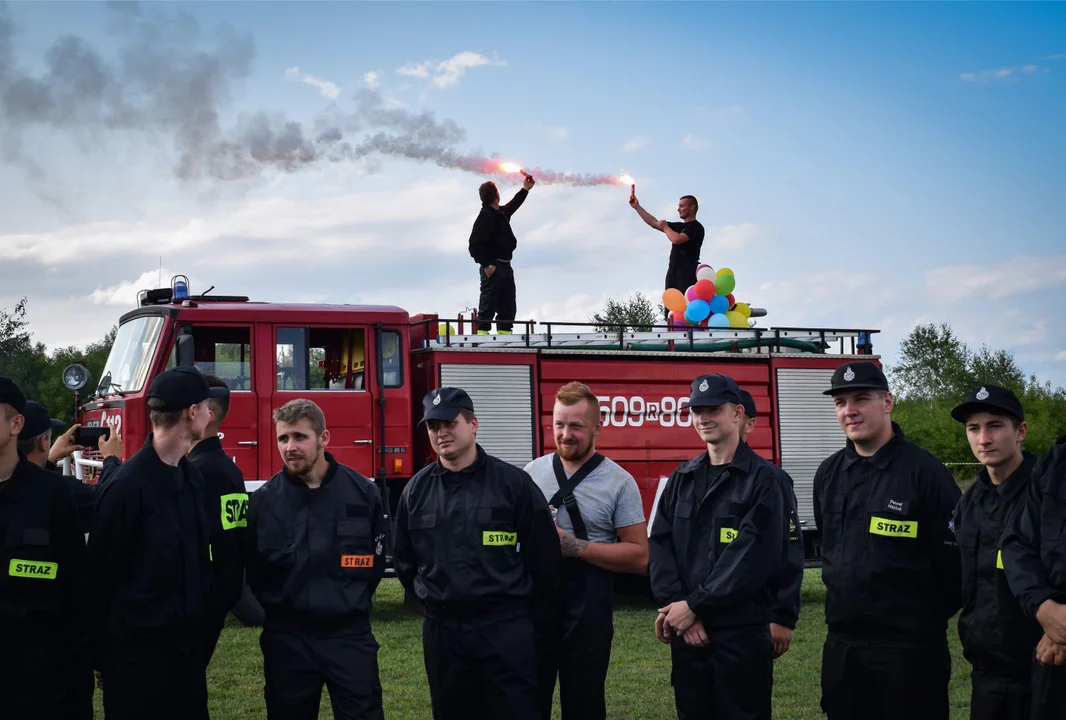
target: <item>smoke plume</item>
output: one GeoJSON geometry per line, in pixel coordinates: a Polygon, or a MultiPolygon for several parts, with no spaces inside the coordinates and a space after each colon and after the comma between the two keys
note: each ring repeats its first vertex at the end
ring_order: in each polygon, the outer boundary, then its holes
{"type": "MultiPolygon", "coordinates": [[[[111,134],[136,133],[162,139],[173,146],[178,158],[173,172],[183,180],[207,178],[225,181],[254,177],[266,171],[295,172],[320,162],[351,162],[381,155],[410,159],[474,173],[505,175],[496,156],[461,151],[467,133],[452,120],[437,120],[433,113],[386,107],[379,92],[365,87],[354,96],[354,109],[346,112],[334,104],[307,128],[277,113],[260,112],[239,117],[232,127],[223,127],[222,115],[234,87],[249,76],[256,49],[252,38],[227,26],[205,31],[191,15],[127,3],[110,4],[117,52],[107,59],[82,38],[70,35],[58,38],[44,56],[44,70],[35,76],[21,69],[13,53],[13,28],[7,6],[0,4],[0,158],[18,164],[29,179],[42,179],[46,172],[22,142],[24,133],[32,129],[66,133],[83,147],[99,146],[111,134]]],[[[563,173],[538,169],[527,171],[542,182],[572,185],[620,184],[616,176],[563,173]]]]}

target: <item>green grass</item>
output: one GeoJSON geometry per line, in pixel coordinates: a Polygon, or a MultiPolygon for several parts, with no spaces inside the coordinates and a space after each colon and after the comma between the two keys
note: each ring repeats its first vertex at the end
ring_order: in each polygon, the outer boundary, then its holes
{"type": "MultiPolygon", "coordinates": [[[[614,720],[673,720],[676,716],[670,680],[669,649],[654,638],[653,628],[655,609],[651,602],[635,596],[621,596],[616,601],[615,628],[611,667],[607,682],[608,717],[614,720]]],[[[420,619],[403,611],[401,588],[395,579],[382,582],[373,618],[373,629],[380,645],[379,660],[387,720],[425,720],[430,718],[429,699],[422,657],[420,619]]],[[[774,694],[774,718],[785,720],[814,720],[824,717],[819,710],[821,650],[825,635],[824,610],[825,591],[819,569],[806,570],[801,617],[789,651],[775,663],[774,694]]],[[[215,720],[265,717],[262,689],[262,659],[258,644],[259,630],[241,626],[231,619],[222,636],[208,673],[211,717],[215,720]]],[[[950,693],[953,720],[969,718],[969,666],[962,657],[954,620],[949,626],[948,635],[953,657],[953,671],[950,693]]],[[[321,718],[332,718],[327,694],[324,690],[321,718]]],[[[99,692],[95,698],[98,718],[103,718],[99,692]]]]}

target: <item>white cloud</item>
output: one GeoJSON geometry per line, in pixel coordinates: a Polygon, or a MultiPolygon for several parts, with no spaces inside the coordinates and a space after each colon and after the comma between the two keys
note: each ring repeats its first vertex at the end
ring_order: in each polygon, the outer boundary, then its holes
{"type": "Polygon", "coordinates": [[[700,150],[710,148],[710,142],[693,134],[688,134],[680,141],[683,148],[694,150],[700,150]]]}
{"type": "Polygon", "coordinates": [[[568,138],[568,132],[567,128],[560,126],[554,126],[548,128],[548,132],[550,136],[554,138],[559,140],[563,140],[568,138]]]}
{"type": "Polygon", "coordinates": [[[1038,257],[1019,255],[999,265],[983,266],[965,265],[936,268],[925,273],[925,285],[934,302],[951,303],[977,297],[996,300],[1066,284],[1066,255],[1038,257]]]}
{"type": "Polygon", "coordinates": [[[1051,60],[1066,59],[1066,54],[1053,54],[1044,57],[1044,59],[1051,60]]]}
{"type": "Polygon", "coordinates": [[[1018,74],[1031,74],[1036,73],[1039,69],[1038,65],[1029,64],[1029,65],[983,70],[979,72],[969,72],[960,74],[960,79],[966,82],[985,84],[998,81],[1015,81],[1018,74]]]}
{"type": "Polygon", "coordinates": [[[485,66],[507,66],[506,61],[488,57],[472,51],[463,51],[446,60],[440,61],[426,61],[418,63],[410,63],[401,67],[396,70],[397,74],[424,79],[432,78],[433,84],[440,88],[444,88],[457,84],[459,80],[469,69],[485,66]]]}
{"type": "Polygon", "coordinates": [[[332,100],[337,98],[340,93],[340,89],[335,83],[320,77],[308,74],[301,73],[299,67],[295,66],[285,70],[285,77],[291,81],[300,82],[309,85],[318,89],[322,96],[332,100]]]}
{"type": "MultiPolygon", "coordinates": [[[[120,282],[106,287],[99,287],[87,296],[95,304],[119,305],[128,306],[134,303],[137,293],[141,290],[169,286],[169,281],[176,273],[167,268],[144,271],[136,280],[120,282]]],[[[189,278],[191,284],[195,286],[193,278],[189,278]]]]}
{"type": "Polygon", "coordinates": [[[378,89],[380,85],[380,73],[376,71],[371,71],[364,74],[363,81],[366,86],[372,89],[378,89]]]}
{"type": "Polygon", "coordinates": [[[743,251],[750,248],[763,239],[764,235],[762,228],[751,222],[707,228],[704,247],[717,252],[730,252],[743,251]]]}
{"type": "Polygon", "coordinates": [[[1057,361],[1066,361],[1066,350],[1065,350],[1058,352],[1054,359],[1057,361]]]}
{"type": "Polygon", "coordinates": [[[646,146],[652,142],[650,138],[642,136],[635,136],[637,137],[632,137],[626,140],[622,147],[623,150],[628,152],[633,151],[646,146]]]}

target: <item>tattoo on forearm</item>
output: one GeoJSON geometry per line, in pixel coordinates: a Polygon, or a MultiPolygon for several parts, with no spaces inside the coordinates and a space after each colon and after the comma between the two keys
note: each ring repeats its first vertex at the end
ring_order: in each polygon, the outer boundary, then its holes
{"type": "Polygon", "coordinates": [[[581,554],[587,549],[589,542],[578,538],[571,534],[567,533],[560,536],[560,540],[563,557],[575,557],[581,554]]]}

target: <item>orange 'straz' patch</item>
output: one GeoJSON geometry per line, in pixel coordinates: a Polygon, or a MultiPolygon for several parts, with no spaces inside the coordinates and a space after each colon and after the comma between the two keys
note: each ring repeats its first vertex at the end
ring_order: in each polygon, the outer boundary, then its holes
{"type": "Polygon", "coordinates": [[[373,567],[374,563],[374,555],[341,555],[341,567],[350,568],[366,568],[373,567]]]}

